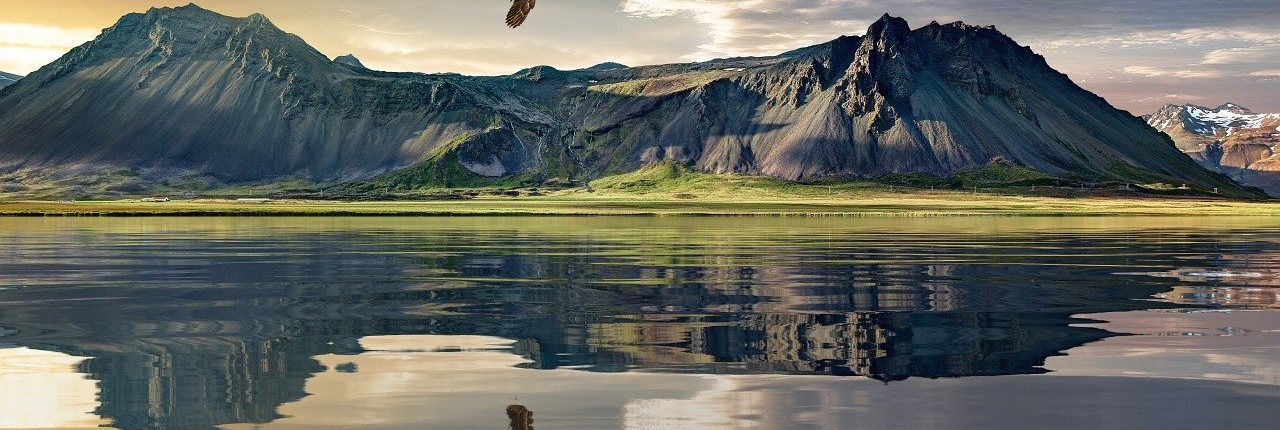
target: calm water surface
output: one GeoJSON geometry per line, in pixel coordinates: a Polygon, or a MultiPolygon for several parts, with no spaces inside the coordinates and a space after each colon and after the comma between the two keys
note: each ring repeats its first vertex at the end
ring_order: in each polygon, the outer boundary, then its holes
{"type": "Polygon", "coordinates": [[[285,428],[489,429],[986,428],[1269,428],[1280,419],[1280,219],[1040,218],[836,219],[748,218],[205,218],[69,219],[0,219],[0,428],[111,427],[124,429],[285,428]]]}

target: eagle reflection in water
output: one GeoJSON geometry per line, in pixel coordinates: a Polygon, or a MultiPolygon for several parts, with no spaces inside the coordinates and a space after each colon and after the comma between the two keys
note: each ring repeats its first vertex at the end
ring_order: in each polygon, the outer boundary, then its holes
{"type": "Polygon", "coordinates": [[[533,430],[533,412],[526,407],[521,405],[511,405],[507,407],[507,414],[510,420],[510,426],[511,430],[533,430]]]}

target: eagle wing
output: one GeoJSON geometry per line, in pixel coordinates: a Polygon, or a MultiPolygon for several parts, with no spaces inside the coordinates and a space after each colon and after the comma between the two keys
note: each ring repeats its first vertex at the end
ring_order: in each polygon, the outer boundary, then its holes
{"type": "Polygon", "coordinates": [[[535,6],[537,0],[512,0],[513,4],[507,16],[506,21],[507,25],[512,28],[518,27],[524,23],[531,11],[535,6]]]}

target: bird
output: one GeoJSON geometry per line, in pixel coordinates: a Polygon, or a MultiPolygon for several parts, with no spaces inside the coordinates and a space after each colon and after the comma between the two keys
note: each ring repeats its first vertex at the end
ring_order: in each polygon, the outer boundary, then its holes
{"type": "Polygon", "coordinates": [[[536,6],[536,0],[512,0],[513,4],[506,18],[506,23],[509,27],[514,28],[518,27],[524,23],[532,9],[536,6]]]}
{"type": "Polygon", "coordinates": [[[510,420],[510,430],[534,430],[533,423],[533,412],[523,405],[511,405],[507,407],[507,414],[510,420]]]}

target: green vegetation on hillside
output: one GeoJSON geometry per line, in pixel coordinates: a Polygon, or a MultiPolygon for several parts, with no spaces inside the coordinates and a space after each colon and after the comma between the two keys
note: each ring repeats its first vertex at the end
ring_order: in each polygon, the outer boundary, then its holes
{"type": "MultiPolygon", "coordinates": [[[[157,203],[132,200],[68,202],[0,202],[0,215],[741,215],[820,216],[1065,215],[1239,215],[1280,216],[1280,203],[1231,200],[1210,196],[1167,197],[1120,188],[1090,189],[1056,185],[1060,181],[1021,167],[999,164],[945,178],[918,176],[886,178],[880,181],[829,181],[807,184],[756,176],[707,174],[679,164],[659,164],[628,173],[599,179],[584,185],[558,181],[518,183],[456,182],[460,188],[423,188],[401,193],[392,179],[379,183],[382,188],[352,189],[354,198],[317,200],[295,196],[273,201],[241,201],[205,198],[157,203]],[[369,201],[372,192],[382,192],[388,201],[369,201]]],[[[424,184],[444,166],[425,166],[400,184],[424,184]]]]}
{"type": "Polygon", "coordinates": [[[656,77],[593,85],[588,88],[592,91],[621,96],[658,96],[671,94],[692,89],[722,78],[735,75],[737,72],[722,70],[713,70],[682,73],[669,76],[656,77]]]}
{"type": "MultiPolygon", "coordinates": [[[[413,166],[384,174],[368,180],[337,185],[319,190],[319,194],[326,194],[339,197],[378,196],[425,192],[430,195],[441,190],[485,188],[515,188],[535,185],[538,181],[535,176],[528,174],[492,178],[477,174],[469,170],[460,162],[458,148],[472,140],[474,135],[464,134],[435,149],[421,162],[413,166]]],[[[500,128],[502,124],[494,124],[490,128],[500,128]]]]}
{"type": "Polygon", "coordinates": [[[684,199],[700,198],[768,196],[791,196],[807,198],[830,196],[855,196],[867,193],[937,191],[949,190],[1025,196],[1082,196],[1130,195],[1141,198],[1143,190],[1154,194],[1170,194],[1178,190],[1180,194],[1211,196],[1211,192],[1191,189],[1183,189],[1167,184],[1150,184],[1146,186],[1132,187],[1122,182],[1087,183],[1052,177],[1032,169],[1008,163],[995,162],[978,169],[960,172],[951,177],[942,177],[920,174],[891,175],[871,180],[846,180],[832,179],[809,183],[798,183],[768,177],[744,175],[720,175],[701,172],[680,164],[667,163],[650,166],[636,171],[599,179],[590,183],[592,188],[604,192],[610,191],[642,195],[663,195],[684,199]]]}

